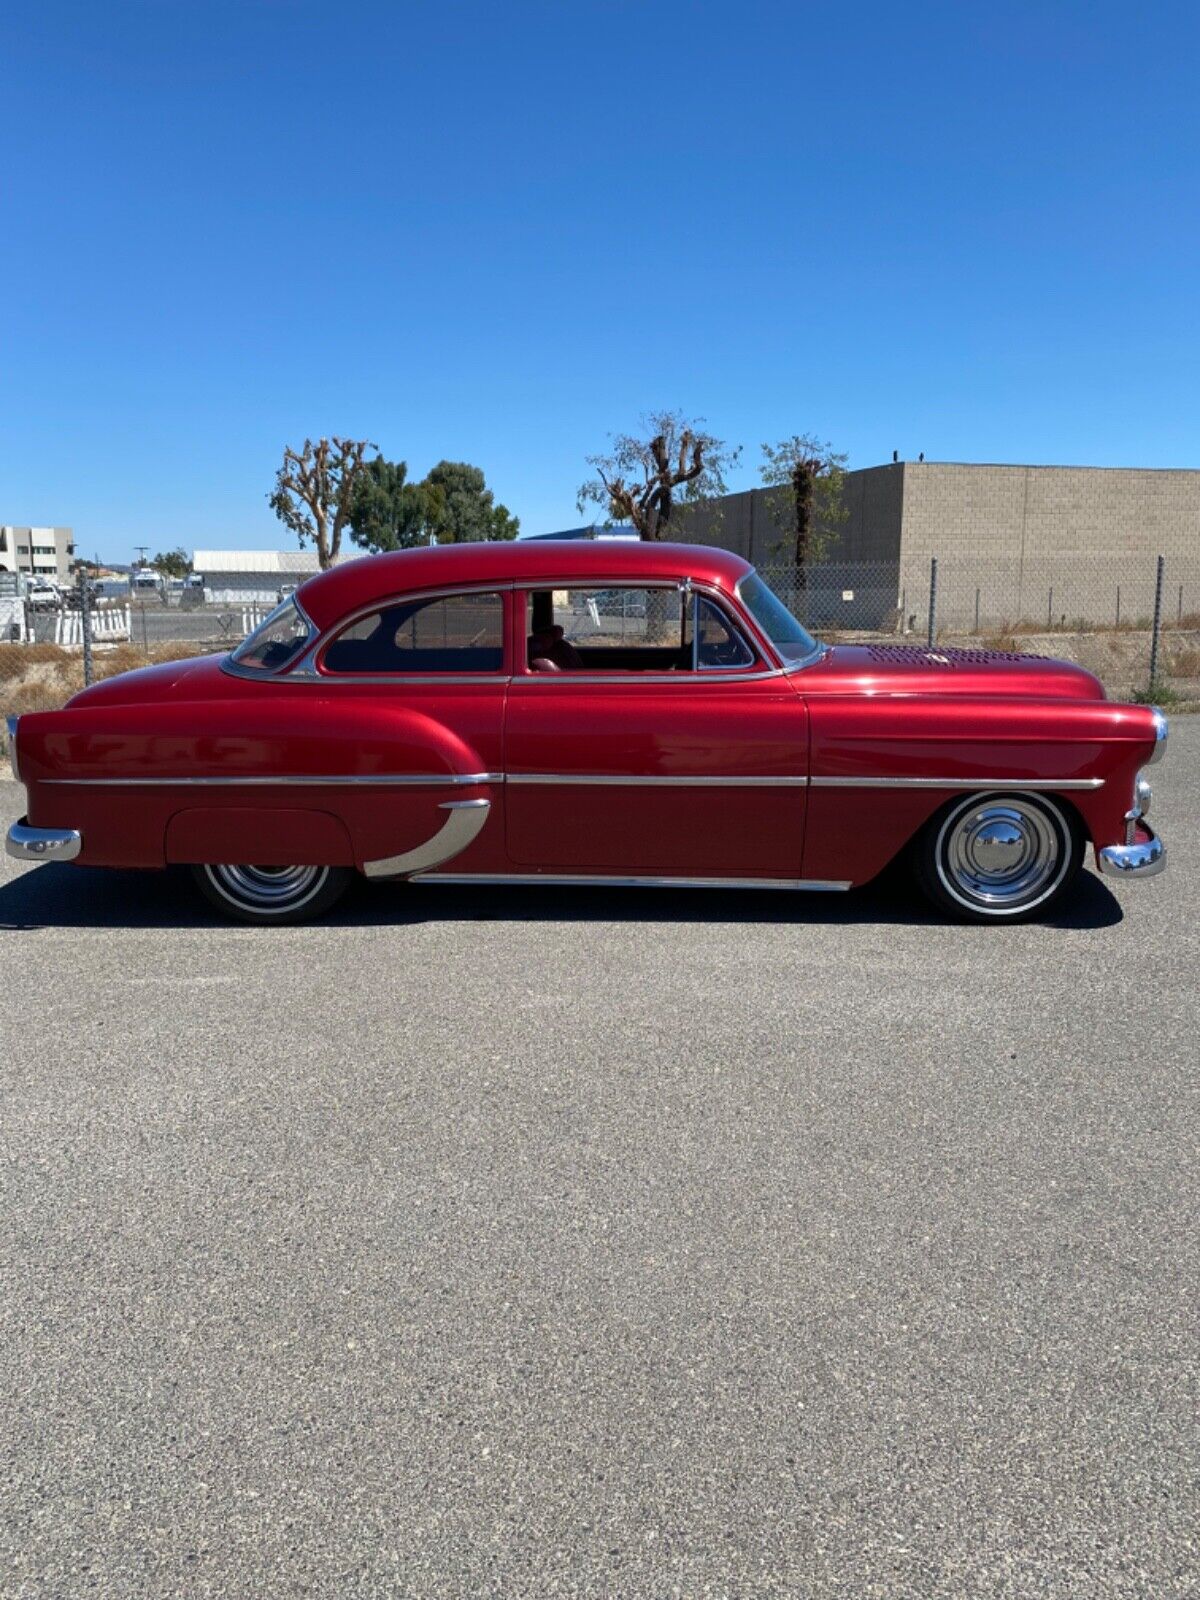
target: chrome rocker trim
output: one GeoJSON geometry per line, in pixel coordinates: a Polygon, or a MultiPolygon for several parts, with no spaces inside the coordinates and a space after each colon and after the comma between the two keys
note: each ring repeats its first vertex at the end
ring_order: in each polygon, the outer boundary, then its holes
{"type": "Polygon", "coordinates": [[[49,829],[32,827],[23,818],[11,825],[6,838],[6,853],[19,860],[43,861],[68,861],[78,857],[83,846],[80,831],[71,829],[49,829]]]}
{"type": "Polygon", "coordinates": [[[489,816],[491,803],[487,798],[446,802],[439,808],[449,813],[443,825],[432,837],[416,848],[389,858],[382,858],[365,862],[362,869],[365,876],[371,879],[406,877],[431,868],[458,855],[478,836],[489,816]]]}
{"type": "Polygon", "coordinates": [[[415,875],[409,881],[416,883],[454,884],[488,886],[519,885],[673,888],[812,891],[844,892],[852,887],[851,881],[797,880],[758,878],[631,876],[594,874],[576,875],[550,874],[509,874],[505,873],[461,874],[428,872],[415,875]]]}

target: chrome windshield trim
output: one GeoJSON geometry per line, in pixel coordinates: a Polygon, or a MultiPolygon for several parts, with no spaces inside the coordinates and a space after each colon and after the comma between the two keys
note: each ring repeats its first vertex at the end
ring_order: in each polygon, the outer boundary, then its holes
{"type": "Polygon", "coordinates": [[[343,786],[422,787],[465,786],[503,783],[504,773],[486,773],[470,774],[349,774],[260,776],[66,778],[41,780],[46,784],[103,787],[221,787],[294,786],[317,787],[343,786]]]}
{"type": "Polygon", "coordinates": [[[574,875],[550,874],[476,874],[420,873],[410,878],[409,882],[489,886],[520,885],[676,888],[845,892],[852,887],[851,881],[755,878],[628,876],[594,874],[574,875]]]}
{"type": "Polygon", "coordinates": [[[549,785],[647,787],[806,787],[809,780],[801,775],[740,776],[736,775],[662,775],[509,773],[506,780],[509,785],[549,785]]]}
{"type": "Polygon", "coordinates": [[[809,781],[811,787],[945,789],[1033,791],[1090,791],[1103,787],[1105,780],[1100,778],[1082,779],[1027,779],[999,777],[952,777],[812,776],[809,781]]]}
{"type": "Polygon", "coordinates": [[[814,649],[802,657],[792,660],[784,656],[780,646],[770,639],[754,617],[741,592],[743,585],[755,577],[774,594],[770,587],[755,568],[741,576],[734,588],[734,593],[741,611],[753,625],[758,636],[767,642],[771,654],[782,663],[782,670],[787,673],[799,670],[822,658],[829,647],[818,641],[814,641],[814,649]]]}

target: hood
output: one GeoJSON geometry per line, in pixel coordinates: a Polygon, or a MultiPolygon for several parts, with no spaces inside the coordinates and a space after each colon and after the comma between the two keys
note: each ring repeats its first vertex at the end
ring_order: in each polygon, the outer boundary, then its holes
{"type": "Polygon", "coordinates": [[[68,703],[70,708],[125,704],[147,704],[169,699],[204,699],[226,694],[232,679],[220,670],[224,654],[185,658],[132,670],[100,681],[78,693],[68,703]]]}
{"type": "Polygon", "coordinates": [[[793,676],[797,688],[806,695],[845,693],[936,694],[1098,700],[1106,699],[1104,687],[1094,675],[1075,664],[1040,656],[992,650],[915,645],[866,644],[829,646],[821,659],[793,676]]]}

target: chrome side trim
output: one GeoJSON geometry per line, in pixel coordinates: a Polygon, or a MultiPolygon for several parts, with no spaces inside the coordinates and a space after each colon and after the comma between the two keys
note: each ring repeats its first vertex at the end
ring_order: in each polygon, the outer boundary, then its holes
{"type": "Polygon", "coordinates": [[[611,687],[680,685],[701,683],[710,688],[719,684],[754,681],[785,676],[783,668],[768,668],[746,671],[730,668],[713,669],[694,672],[690,669],[675,672],[655,673],[615,669],[608,673],[569,671],[554,673],[529,672],[518,676],[514,681],[521,684],[554,685],[603,684],[611,687]]]}
{"type": "Polygon", "coordinates": [[[689,775],[646,776],[621,774],[573,774],[509,773],[505,781],[511,785],[654,787],[806,787],[809,779],[800,775],[760,776],[689,775]]]}
{"type": "Polygon", "coordinates": [[[1094,790],[1104,786],[1105,779],[1016,779],[1000,777],[848,777],[788,775],[697,775],[571,774],[482,772],[470,774],[437,773],[403,774],[248,775],[244,776],[77,778],[43,779],[46,785],[135,788],[300,786],[307,787],[373,786],[378,787],[454,787],[487,784],[647,787],[833,787],[1043,791],[1094,790]]]}
{"type": "Polygon", "coordinates": [[[22,860],[43,861],[51,860],[64,861],[72,860],[80,854],[82,843],[80,831],[71,829],[50,829],[31,827],[23,817],[9,828],[6,840],[6,851],[9,856],[22,860]]]}
{"type": "Polygon", "coordinates": [[[342,786],[413,787],[467,786],[503,783],[503,773],[445,774],[292,775],[270,776],[157,777],[44,779],[43,783],[58,785],[112,787],[262,787],[285,786],[319,787],[342,786]]]}
{"type": "Polygon", "coordinates": [[[489,685],[502,688],[511,682],[511,677],[504,672],[469,674],[402,673],[362,675],[335,673],[323,673],[315,669],[297,667],[277,681],[283,682],[294,681],[327,685],[353,684],[390,685],[434,684],[439,685],[489,685]]]}
{"type": "Polygon", "coordinates": [[[777,890],[843,892],[853,887],[850,881],[714,877],[698,878],[647,876],[532,874],[477,874],[421,873],[408,880],[415,883],[446,883],[488,885],[524,885],[576,886],[725,889],[772,889],[777,890]]]}
{"type": "Polygon", "coordinates": [[[444,802],[440,808],[449,813],[442,826],[432,837],[416,848],[389,858],[381,858],[363,863],[364,876],[374,879],[407,876],[429,869],[456,856],[475,839],[488,819],[491,803],[486,797],[464,801],[444,802]]]}
{"type": "Polygon", "coordinates": [[[1031,791],[1090,791],[1103,787],[1105,779],[1019,779],[1000,777],[951,778],[947,777],[851,777],[815,776],[808,780],[813,787],[942,789],[1031,791]]]}
{"type": "Polygon", "coordinates": [[[1148,759],[1148,764],[1154,764],[1161,760],[1164,756],[1169,735],[1169,725],[1168,720],[1160,708],[1152,707],[1152,714],[1155,732],[1155,743],[1152,751],[1148,759]]]}

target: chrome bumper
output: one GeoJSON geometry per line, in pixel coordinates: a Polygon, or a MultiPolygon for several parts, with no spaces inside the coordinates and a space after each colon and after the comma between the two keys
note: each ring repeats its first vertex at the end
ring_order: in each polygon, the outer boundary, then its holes
{"type": "Polygon", "coordinates": [[[1164,844],[1158,836],[1153,835],[1148,839],[1127,844],[1102,847],[1097,853],[1098,865],[1102,874],[1119,879],[1146,878],[1154,876],[1164,870],[1166,863],[1166,852],[1164,844]]]}
{"type": "Polygon", "coordinates": [[[10,826],[6,841],[7,855],[21,860],[44,861],[51,860],[64,861],[71,860],[79,855],[82,844],[81,833],[72,829],[49,829],[32,827],[23,818],[10,826]]]}

